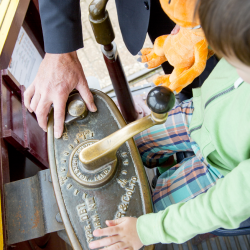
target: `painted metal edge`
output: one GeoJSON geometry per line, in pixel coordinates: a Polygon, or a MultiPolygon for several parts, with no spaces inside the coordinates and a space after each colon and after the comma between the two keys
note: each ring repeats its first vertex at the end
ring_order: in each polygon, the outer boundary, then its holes
{"type": "Polygon", "coordinates": [[[72,226],[69,218],[67,212],[62,196],[58,178],[57,177],[56,163],[55,159],[54,148],[54,134],[53,136],[54,131],[53,129],[54,121],[53,117],[54,113],[53,110],[52,110],[49,116],[48,125],[47,141],[48,147],[48,155],[51,174],[52,182],[54,189],[56,199],[61,216],[63,222],[72,247],[73,247],[74,250],[82,250],[82,248],[76,236],[72,226]]]}

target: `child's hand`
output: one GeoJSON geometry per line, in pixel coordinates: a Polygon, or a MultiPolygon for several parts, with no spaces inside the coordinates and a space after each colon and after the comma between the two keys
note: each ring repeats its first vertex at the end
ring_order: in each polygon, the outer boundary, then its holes
{"type": "Polygon", "coordinates": [[[99,240],[95,241],[89,243],[89,247],[92,249],[108,246],[104,249],[110,250],[131,249],[135,250],[140,249],[143,245],[141,242],[137,233],[136,226],[137,218],[129,217],[124,217],[119,219],[111,221],[106,221],[106,223],[108,227],[103,229],[98,229],[93,232],[94,237],[109,236],[99,240]]]}

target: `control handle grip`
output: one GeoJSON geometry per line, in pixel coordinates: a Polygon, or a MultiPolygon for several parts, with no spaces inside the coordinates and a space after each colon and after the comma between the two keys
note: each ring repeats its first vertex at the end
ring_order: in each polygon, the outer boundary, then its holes
{"type": "Polygon", "coordinates": [[[97,142],[83,149],[79,154],[79,158],[85,168],[90,171],[94,171],[99,168],[107,164],[117,161],[116,154],[119,147],[128,140],[137,134],[155,125],[163,124],[167,120],[168,114],[166,113],[173,108],[175,102],[175,98],[174,94],[171,90],[167,88],[162,86],[158,86],[151,90],[148,95],[147,99],[147,103],[152,112],[147,116],[131,123],[119,130],[97,142]]]}

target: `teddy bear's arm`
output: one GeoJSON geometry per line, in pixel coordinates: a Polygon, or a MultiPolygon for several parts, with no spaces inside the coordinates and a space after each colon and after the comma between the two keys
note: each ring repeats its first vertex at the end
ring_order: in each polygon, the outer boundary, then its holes
{"type": "Polygon", "coordinates": [[[153,49],[151,48],[144,48],[146,49],[142,49],[141,52],[142,56],[138,59],[138,61],[144,63],[146,62],[147,64],[144,66],[148,68],[148,69],[157,67],[159,66],[167,60],[165,56],[159,56],[155,54],[153,49]]]}
{"type": "Polygon", "coordinates": [[[168,35],[164,35],[157,38],[154,43],[154,48],[145,48],[140,51],[141,52],[141,56],[138,60],[138,61],[143,63],[147,62],[147,64],[146,66],[148,69],[157,67],[159,66],[166,61],[167,61],[167,57],[166,59],[163,48],[164,43],[168,35]]]}
{"type": "Polygon", "coordinates": [[[172,81],[179,77],[179,74],[180,76],[182,72],[190,68],[187,67],[185,68],[174,68],[173,72],[171,74],[159,76],[154,80],[154,84],[157,85],[163,84],[161,85],[168,87],[171,85],[170,79],[170,75],[173,80],[172,81]]]}
{"type": "Polygon", "coordinates": [[[208,54],[208,45],[206,41],[207,40],[202,40],[196,44],[194,48],[195,57],[195,61],[192,67],[187,70],[186,70],[176,79],[169,85],[169,88],[176,91],[178,93],[185,87],[191,83],[192,83],[194,79],[202,73],[205,68],[208,54]]]}

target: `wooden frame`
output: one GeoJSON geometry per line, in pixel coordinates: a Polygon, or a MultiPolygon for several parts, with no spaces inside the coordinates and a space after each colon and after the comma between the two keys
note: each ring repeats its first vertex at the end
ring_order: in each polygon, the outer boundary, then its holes
{"type": "Polygon", "coordinates": [[[5,0],[5,8],[1,8],[4,14],[1,18],[1,28],[4,27],[3,33],[0,32],[1,38],[4,38],[4,44],[0,45],[0,88],[1,94],[0,117],[0,182],[1,202],[3,233],[3,249],[6,250],[9,248],[6,243],[7,236],[5,226],[5,215],[4,184],[14,180],[23,178],[19,171],[13,175],[13,170],[10,165],[23,169],[22,166],[25,162],[26,157],[32,160],[38,166],[42,169],[48,168],[48,163],[46,147],[46,133],[36,124],[35,116],[31,114],[24,108],[23,101],[23,97],[24,87],[19,85],[13,76],[7,70],[15,45],[19,32],[22,26],[32,41],[38,51],[43,58],[45,54],[43,44],[43,40],[41,24],[39,12],[38,0],[19,0],[11,1],[5,0]]]}

